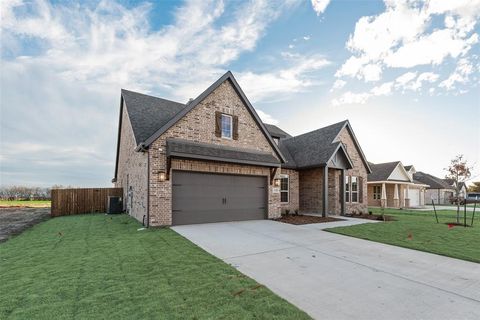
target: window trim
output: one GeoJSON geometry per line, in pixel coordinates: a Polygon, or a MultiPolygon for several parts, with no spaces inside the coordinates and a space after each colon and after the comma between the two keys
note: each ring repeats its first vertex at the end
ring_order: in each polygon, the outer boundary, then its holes
{"type": "Polygon", "coordinates": [[[345,176],[344,186],[345,190],[345,195],[344,195],[346,204],[351,202],[351,195],[350,190],[351,192],[350,180],[350,176],[345,176]]]}
{"type": "Polygon", "coordinates": [[[280,182],[280,203],[283,204],[288,204],[290,201],[290,182],[289,175],[283,174],[281,176],[280,174],[280,179],[287,179],[287,188],[286,190],[282,190],[282,182],[280,182]],[[287,195],[287,201],[285,202],[282,201],[282,193],[286,193],[287,195]]]}
{"type": "Polygon", "coordinates": [[[351,203],[359,203],[359,177],[357,176],[350,176],[350,184],[351,184],[350,188],[351,198],[350,197],[351,203]],[[357,187],[356,191],[353,191],[353,178],[357,179],[356,180],[356,187],[357,187]],[[356,201],[353,201],[353,194],[356,194],[356,201]]]}
{"type": "Polygon", "coordinates": [[[381,186],[374,185],[373,188],[373,199],[376,200],[380,200],[381,198],[381,186]],[[379,192],[376,192],[377,191],[379,192]]]}
{"type": "Polygon", "coordinates": [[[233,116],[231,115],[226,114],[222,113],[221,116],[220,124],[220,128],[221,138],[231,140],[233,140],[233,116]],[[224,117],[226,117],[229,119],[230,125],[230,136],[225,136],[224,134],[223,125],[223,121],[224,117]]]}

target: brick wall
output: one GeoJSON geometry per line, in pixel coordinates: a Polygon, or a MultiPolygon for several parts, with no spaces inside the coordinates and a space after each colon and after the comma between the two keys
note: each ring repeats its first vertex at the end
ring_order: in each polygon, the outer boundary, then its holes
{"type": "Polygon", "coordinates": [[[358,212],[367,213],[368,209],[368,201],[367,178],[367,170],[362,160],[361,155],[359,151],[356,147],[351,135],[347,128],[345,128],[339,133],[338,140],[342,142],[346,146],[347,152],[353,164],[353,168],[346,171],[346,176],[357,176],[362,178],[361,186],[363,195],[358,203],[346,202],[346,212],[349,213],[353,211],[358,212]]]}
{"type": "MultiPolygon", "coordinates": [[[[377,185],[368,185],[367,189],[368,196],[367,194],[368,204],[370,206],[380,207],[381,206],[381,202],[380,199],[373,199],[373,187],[376,186],[380,186],[381,189],[381,184],[377,185]]],[[[380,195],[381,197],[381,192],[380,195]]]]}
{"type": "Polygon", "coordinates": [[[117,180],[114,187],[120,187],[124,189],[123,201],[125,210],[132,216],[141,222],[143,221],[143,216],[147,214],[147,164],[148,159],[146,153],[134,152],[136,145],[131,124],[124,105],[122,113],[122,125],[121,130],[119,155],[117,173],[117,180]],[[128,191],[131,187],[131,197],[128,191]]]}
{"type": "MultiPolygon", "coordinates": [[[[196,142],[207,143],[269,152],[275,155],[273,150],[268,141],[239,97],[230,82],[226,81],[216,89],[192,110],[169,129],[151,145],[149,150],[150,162],[150,221],[152,226],[170,225],[172,220],[171,205],[171,181],[159,182],[159,172],[166,170],[166,139],[171,138],[181,138],[196,142]],[[215,111],[218,111],[238,116],[238,129],[239,135],[238,140],[223,139],[215,136],[215,111]]],[[[200,161],[192,161],[187,165],[196,166],[197,170],[205,171],[210,170],[234,170],[230,173],[242,174],[247,170],[253,170],[248,166],[236,166],[231,164],[207,163],[200,161]]],[[[273,194],[270,187],[269,198],[269,217],[275,217],[279,215],[280,210],[278,194],[273,194]]],[[[267,173],[263,170],[261,176],[267,173]]]]}
{"type": "Polygon", "coordinates": [[[299,205],[301,213],[322,213],[322,197],[323,187],[321,181],[323,181],[323,168],[317,168],[313,169],[303,170],[299,171],[299,205]]]}
{"type": "Polygon", "coordinates": [[[291,214],[295,212],[295,210],[299,210],[299,172],[295,170],[285,169],[281,169],[281,173],[289,176],[289,203],[280,203],[281,212],[285,212],[285,210],[290,210],[291,214]]]}

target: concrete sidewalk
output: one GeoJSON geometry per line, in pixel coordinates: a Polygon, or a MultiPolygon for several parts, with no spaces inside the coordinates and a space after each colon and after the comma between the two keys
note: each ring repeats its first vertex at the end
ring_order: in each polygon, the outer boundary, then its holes
{"type": "Polygon", "coordinates": [[[320,224],[297,226],[267,220],[257,221],[235,222],[172,227],[176,231],[212,254],[222,259],[305,311],[316,319],[480,319],[480,268],[479,264],[325,232],[320,224]]]}

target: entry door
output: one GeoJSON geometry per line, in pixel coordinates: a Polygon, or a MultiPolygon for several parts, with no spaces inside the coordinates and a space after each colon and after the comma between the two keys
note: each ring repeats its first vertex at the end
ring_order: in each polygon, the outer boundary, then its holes
{"type": "Polygon", "coordinates": [[[260,176],[251,176],[229,175],[178,171],[174,171],[172,183],[172,220],[173,225],[234,221],[264,219],[266,218],[267,208],[267,178],[260,176]]]}

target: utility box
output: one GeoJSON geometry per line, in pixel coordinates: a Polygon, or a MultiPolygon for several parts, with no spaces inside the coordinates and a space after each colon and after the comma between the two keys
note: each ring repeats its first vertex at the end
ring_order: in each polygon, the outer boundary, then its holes
{"type": "Polygon", "coordinates": [[[107,209],[107,213],[110,214],[119,214],[123,212],[123,210],[122,197],[116,196],[108,196],[107,209]]]}

